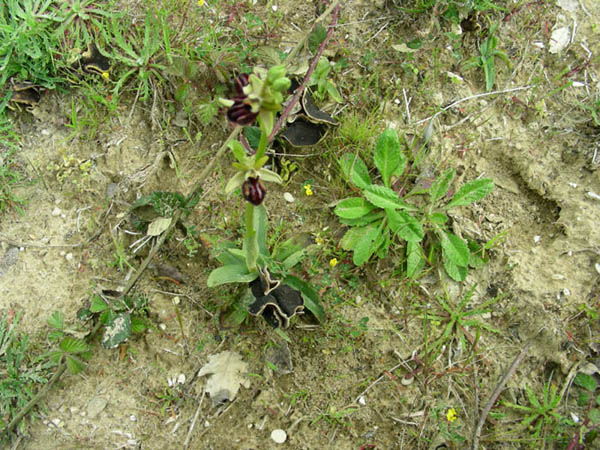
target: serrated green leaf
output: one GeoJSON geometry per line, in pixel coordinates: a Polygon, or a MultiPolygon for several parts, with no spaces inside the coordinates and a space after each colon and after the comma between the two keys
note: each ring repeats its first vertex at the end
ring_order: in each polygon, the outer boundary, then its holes
{"type": "Polygon", "coordinates": [[[466,268],[468,265],[470,253],[466,242],[459,237],[451,233],[444,233],[441,238],[441,244],[444,259],[450,260],[455,265],[466,268]]]}
{"type": "MultiPolygon", "coordinates": [[[[64,326],[64,315],[63,313],[59,311],[55,311],[50,317],[48,320],[48,324],[49,326],[58,330],[62,330],[64,326]]],[[[0,335],[1,337],[1,332],[0,335]]]]}
{"type": "Polygon", "coordinates": [[[228,143],[228,145],[237,161],[242,164],[245,162],[246,158],[246,152],[243,146],[240,142],[236,140],[233,140],[228,143]]]}
{"type": "Polygon", "coordinates": [[[85,352],[89,350],[89,347],[83,340],[71,337],[66,337],[61,341],[60,346],[61,350],[67,353],[72,354],[76,354],[85,352]]]}
{"type": "Polygon", "coordinates": [[[416,210],[416,208],[399,199],[397,193],[391,189],[387,187],[379,185],[368,185],[362,191],[369,202],[378,207],[384,209],[394,209],[416,210]]]}
{"type": "Polygon", "coordinates": [[[385,186],[389,188],[391,181],[391,176],[396,173],[401,163],[401,159],[404,155],[402,154],[400,142],[396,131],[388,128],[380,135],[376,143],[374,151],[374,161],[375,165],[381,174],[385,186]]]}
{"type": "Polygon", "coordinates": [[[123,312],[114,315],[105,326],[101,342],[104,348],[110,349],[116,347],[127,340],[131,335],[131,317],[129,313],[123,312]]]}
{"type": "Polygon", "coordinates": [[[132,333],[137,334],[142,333],[148,328],[146,320],[144,318],[136,316],[132,316],[131,319],[131,329],[132,333]]]}
{"type": "Polygon", "coordinates": [[[367,227],[360,227],[350,228],[344,235],[340,241],[341,248],[347,251],[353,251],[358,243],[363,237],[367,227]]]}
{"type": "Polygon", "coordinates": [[[386,209],[386,214],[388,218],[389,228],[402,239],[408,242],[420,242],[424,236],[424,231],[421,223],[408,213],[404,211],[395,211],[391,209],[386,209]]]}
{"type": "Polygon", "coordinates": [[[450,185],[453,180],[455,176],[455,169],[449,169],[441,175],[436,178],[433,183],[429,190],[430,199],[431,203],[435,203],[440,199],[445,196],[449,189],[450,185]]]}
{"type": "Polygon", "coordinates": [[[487,177],[482,179],[474,180],[462,186],[460,190],[455,194],[450,202],[446,205],[445,209],[447,209],[458,206],[465,206],[480,200],[492,191],[494,187],[493,181],[487,177]]]}
{"type": "Polygon", "coordinates": [[[284,283],[297,290],[300,292],[304,300],[305,308],[309,310],[320,323],[325,320],[325,313],[318,296],[317,292],[306,282],[294,276],[289,276],[284,279],[284,283]]]}
{"type": "Polygon", "coordinates": [[[407,263],[406,275],[410,278],[414,278],[420,273],[423,268],[425,264],[425,257],[422,248],[417,242],[413,242],[407,241],[406,251],[407,263]]]}
{"type": "Polygon", "coordinates": [[[444,253],[442,256],[443,261],[443,265],[446,272],[452,279],[459,282],[465,280],[468,272],[467,267],[459,266],[449,259],[448,259],[444,253]]]}
{"type": "Polygon", "coordinates": [[[68,369],[72,374],[76,374],[80,372],[84,369],[85,366],[83,362],[79,360],[78,359],[68,355],[66,358],[66,364],[68,369]]]}
{"type": "Polygon", "coordinates": [[[354,248],[353,261],[356,266],[360,266],[369,260],[377,248],[375,244],[378,239],[381,232],[381,226],[375,226],[371,224],[363,228],[363,234],[361,238],[354,248]]]}
{"type": "Polygon", "coordinates": [[[213,287],[224,284],[231,283],[248,283],[254,280],[258,277],[258,273],[254,272],[250,273],[245,265],[226,265],[213,270],[210,274],[207,280],[207,287],[213,287]]]}
{"type": "Polygon", "coordinates": [[[367,167],[363,161],[358,155],[352,154],[345,154],[339,161],[340,166],[344,174],[346,179],[362,189],[371,184],[371,179],[369,175],[367,167]]]}
{"type": "Polygon", "coordinates": [[[361,197],[353,197],[351,198],[347,198],[339,202],[334,209],[334,213],[338,216],[345,219],[356,219],[364,216],[373,210],[375,206],[371,204],[361,197]]]}
{"type": "Polygon", "coordinates": [[[592,392],[596,389],[597,385],[596,381],[593,377],[582,372],[579,372],[573,380],[574,384],[587,390],[592,392]]]}
{"type": "Polygon", "coordinates": [[[96,295],[94,295],[91,300],[90,310],[92,313],[96,313],[101,312],[109,308],[107,304],[100,296],[96,295]]]}

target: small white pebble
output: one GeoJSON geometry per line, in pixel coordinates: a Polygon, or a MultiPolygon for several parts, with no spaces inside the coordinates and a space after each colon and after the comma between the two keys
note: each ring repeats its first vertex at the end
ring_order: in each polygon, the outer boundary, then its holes
{"type": "Polygon", "coordinates": [[[66,260],[68,261],[72,261],[73,259],[73,254],[71,253],[67,253],[65,256],[66,260]]]}
{"type": "Polygon", "coordinates": [[[363,406],[367,405],[366,404],[366,401],[364,397],[365,396],[360,396],[358,400],[358,403],[363,406]]]}
{"type": "Polygon", "coordinates": [[[541,236],[539,235],[535,235],[533,238],[534,243],[537,244],[540,242],[541,238],[541,236]]]}
{"type": "Polygon", "coordinates": [[[55,207],[52,212],[52,216],[56,217],[61,215],[62,212],[60,208],[56,207],[55,207]]]}
{"type": "Polygon", "coordinates": [[[272,9],[275,13],[278,9],[278,6],[276,5],[272,5],[272,9]]]}
{"type": "Polygon", "coordinates": [[[163,331],[165,331],[167,327],[164,323],[160,323],[162,324],[159,324],[159,328],[163,331]]]}
{"type": "Polygon", "coordinates": [[[569,186],[573,188],[577,188],[578,184],[573,182],[569,182],[569,184],[568,182],[569,186]]]}
{"type": "Polygon", "coordinates": [[[545,48],[545,46],[543,42],[539,41],[534,41],[533,44],[536,47],[541,49],[545,48]]]}
{"type": "Polygon", "coordinates": [[[135,422],[137,421],[137,417],[134,415],[130,415],[129,419],[131,420],[129,421],[135,422]]]}
{"type": "Polygon", "coordinates": [[[178,384],[184,384],[186,380],[186,377],[183,373],[179,375],[177,379],[178,384]]]}
{"type": "Polygon", "coordinates": [[[180,303],[180,298],[177,296],[176,296],[172,299],[172,303],[175,305],[179,305],[180,303]]]}
{"type": "Polygon", "coordinates": [[[285,431],[281,429],[276,429],[272,431],[271,435],[271,439],[275,442],[279,444],[281,444],[285,442],[287,438],[287,435],[285,431]]]}
{"type": "Polygon", "coordinates": [[[587,196],[591,198],[596,200],[600,200],[600,195],[594,192],[589,191],[588,193],[587,191],[587,196]]]}
{"type": "Polygon", "coordinates": [[[586,84],[578,81],[573,81],[572,86],[575,87],[584,87],[585,85],[586,84]]]}
{"type": "Polygon", "coordinates": [[[563,295],[566,297],[570,296],[571,294],[570,290],[568,288],[564,288],[562,291],[563,295]]]}
{"type": "Polygon", "coordinates": [[[288,192],[285,192],[283,195],[284,199],[289,203],[293,203],[295,200],[292,194],[288,192]]]}

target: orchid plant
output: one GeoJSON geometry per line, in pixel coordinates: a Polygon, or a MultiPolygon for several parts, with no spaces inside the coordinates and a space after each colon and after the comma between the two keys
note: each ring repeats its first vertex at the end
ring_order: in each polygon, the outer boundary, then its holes
{"type": "Polygon", "coordinates": [[[236,161],[232,164],[236,171],[225,187],[225,192],[229,195],[240,189],[245,201],[245,230],[242,249],[238,249],[230,242],[224,243],[217,259],[224,265],[213,270],[208,277],[207,284],[212,287],[228,283],[250,283],[247,295],[243,296],[244,310],[254,315],[262,315],[272,326],[286,328],[289,324],[289,318],[306,307],[320,321],[324,314],[314,290],[305,282],[289,274],[289,270],[306,256],[306,249],[294,244],[292,240],[286,241],[271,252],[267,246],[267,214],[263,202],[267,193],[265,183],[284,183],[279,174],[264,167],[269,158],[266,154],[270,134],[273,130],[277,114],[291,85],[290,79],[286,77],[286,68],[282,64],[267,69],[256,67],[252,74],[241,74],[234,80],[235,98],[221,101],[228,108],[227,115],[230,121],[240,127],[250,126],[257,120],[261,131],[257,150],[249,155],[240,141],[231,140],[229,147],[236,161]]]}

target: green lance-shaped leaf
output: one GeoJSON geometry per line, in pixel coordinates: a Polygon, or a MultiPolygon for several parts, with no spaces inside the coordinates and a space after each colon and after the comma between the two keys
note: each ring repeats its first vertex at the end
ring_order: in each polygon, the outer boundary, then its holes
{"type": "Polygon", "coordinates": [[[484,178],[471,181],[462,186],[460,190],[455,194],[450,202],[446,205],[445,210],[456,206],[465,206],[480,200],[492,191],[494,187],[493,181],[488,178],[484,178]]]}
{"type": "Polygon", "coordinates": [[[367,167],[362,159],[358,155],[352,154],[345,154],[339,161],[340,166],[344,174],[346,179],[354,184],[359,188],[363,189],[372,183],[367,167]]]}
{"type": "Polygon", "coordinates": [[[361,238],[354,247],[353,262],[357,267],[368,261],[375,251],[377,246],[375,244],[378,239],[381,232],[381,226],[373,225],[369,225],[363,228],[363,233],[361,238]]]}
{"type": "Polygon", "coordinates": [[[424,231],[421,223],[405,211],[397,211],[390,209],[386,209],[386,212],[390,227],[394,233],[398,234],[399,237],[408,242],[420,242],[424,236],[424,231]]]}
{"type": "Polygon", "coordinates": [[[377,208],[365,215],[361,217],[354,219],[346,219],[340,218],[340,223],[354,227],[360,226],[364,226],[375,221],[383,218],[386,213],[382,210],[377,208]]]}
{"type": "Polygon", "coordinates": [[[386,187],[390,187],[391,183],[391,175],[403,172],[406,164],[406,159],[402,153],[401,146],[398,136],[395,130],[390,129],[386,129],[378,138],[374,151],[374,161],[375,165],[380,172],[384,183],[386,187]]]}
{"type": "Polygon", "coordinates": [[[236,140],[233,140],[228,143],[228,147],[232,150],[232,152],[237,160],[241,163],[245,163],[246,159],[246,152],[244,148],[240,142],[236,140]]]}
{"type": "Polygon", "coordinates": [[[416,208],[399,199],[397,193],[388,187],[377,185],[368,185],[363,190],[363,192],[368,201],[374,205],[383,209],[394,209],[416,210],[416,208]]]}
{"type": "Polygon", "coordinates": [[[224,284],[237,282],[238,283],[246,283],[252,281],[258,277],[258,272],[249,272],[244,263],[237,265],[226,265],[213,270],[210,274],[207,280],[207,287],[213,287],[224,284]]]}
{"type": "Polygon", "coordinates": [[[469,260],[469,249],[467,243],[459,237],[451,233],[442,233],[441,245],[443,252],[443,257],[459,267],[467,267],[469,260]]]}
{"type": "Polygon", "coordinates": [[[117,347],[120,344],[126,341],[131,335],[131,318],[129,313],[124,312],[113,315],[106,324],[102,338],[102,343],[103,347],[109,349],[117,347]]]}
{"type": "Polygon", "coordinates": [[[422,250],[421,246],[416,242],[412,242],[408,241],[406,249],[407,264],[406,275],[411,278],[415,277],[420,273],[423,268],[425,264],[425,257],[422,250]]]}
{"type": "Polygon", "coordinates": [[[436,178],[429,190],[430,200],[431,198],[431,203],[437,202],[440,199],[448,192],[450,185],[453,180],[455,176],[455,169],[449,169],[441,175],[436,178]]]}
{"type": "Polygon", "coordinates": [[[334,213],[338,216],[342,218],[349,219],[356,219],[362,217],[372,211],[375,207],[375,206],[366,201],[364,198],[358,197],[351,198],[347,198],[339,202],[334,209],[334,213]]]}

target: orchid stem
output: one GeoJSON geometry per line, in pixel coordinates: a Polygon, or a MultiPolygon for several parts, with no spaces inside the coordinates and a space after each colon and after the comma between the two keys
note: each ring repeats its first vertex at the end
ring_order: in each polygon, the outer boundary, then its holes
{"type": "Polygon", "coordinates": [[[258,237],[254,225],[254,216],[255,206],[249,202],[246,202],[245,219],[245,223],[246,227],[244,240],[246,257],[246,264],[249,272],[253,272],[257,271],[258,247],[258,237]]]}

